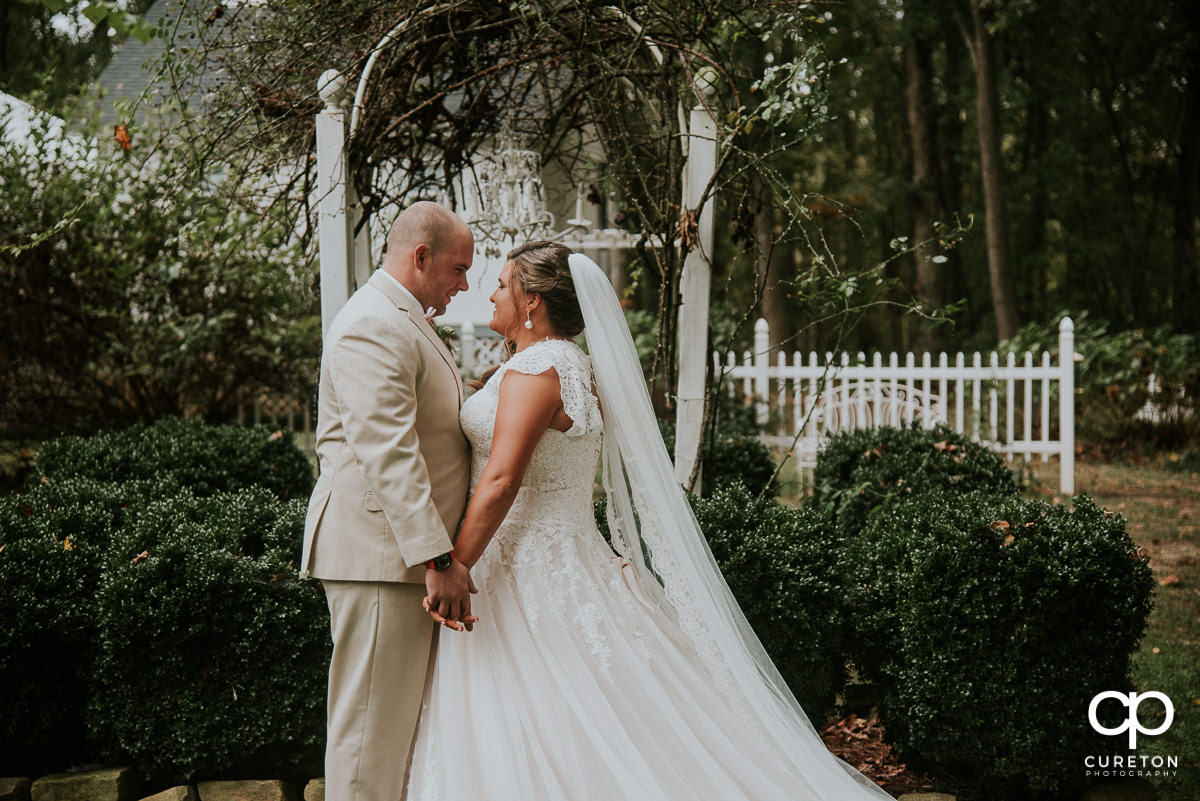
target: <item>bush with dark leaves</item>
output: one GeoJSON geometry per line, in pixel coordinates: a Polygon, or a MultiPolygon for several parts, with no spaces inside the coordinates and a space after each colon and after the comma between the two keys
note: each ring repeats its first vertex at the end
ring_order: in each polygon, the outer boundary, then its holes
{"type": "Polygon", "coordinates": [[[1100,691],[1129,689],[1130,659],[1145,628],[1154,584],[1148,563],[1125,532],[1125,519],[1102,510],[1087,496],[1077,498],[1073,509],[984,491],[962,494],[942,491],[910,496],[881,509],[849,547],[851,619],[854,623],[852,659],[882,691],[881,712],[886,731],[905,760],[972,784],[984,797],[1022,799],[1075,790],[1085,755],[1107,747],[1085,722],[1090,701],[1100,691]]]}

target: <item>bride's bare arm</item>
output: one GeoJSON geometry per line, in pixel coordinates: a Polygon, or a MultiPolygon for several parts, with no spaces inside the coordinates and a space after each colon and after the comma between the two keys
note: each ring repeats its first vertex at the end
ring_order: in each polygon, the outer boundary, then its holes
{"type": "Polygon", "coordinates": [[[552,369],[538,375],[531,375],[510,371],[502,377],[491,452],[482,476],[473,494],[455,545],[455,557],[470,568],[477,562],[509,510],[520,487],[536,445],[549,427],[569,426],[570,422],[562,409],[559,381],[556,372],[552,369]]]}

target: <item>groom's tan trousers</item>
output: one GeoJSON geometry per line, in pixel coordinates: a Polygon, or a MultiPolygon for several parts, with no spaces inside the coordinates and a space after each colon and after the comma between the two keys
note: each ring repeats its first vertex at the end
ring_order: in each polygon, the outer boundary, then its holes
{"type": "Polygon", "coordinates": [[[394,801],[403,798],[405,772],[418,720],[436,626],[421,605],[426,586],[414,583],[337,581],[323,580],[330,613],[334,646],[329,675],[328,704],[328,743],[326,755],[325,798],[329,801],[394,801]]]}

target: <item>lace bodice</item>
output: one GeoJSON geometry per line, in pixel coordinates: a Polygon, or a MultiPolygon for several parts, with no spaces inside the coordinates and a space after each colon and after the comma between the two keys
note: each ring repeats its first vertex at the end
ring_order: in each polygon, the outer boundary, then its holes
{"type": "Polygon", "coordinates": [[[509,371],[538,375],[552,369],[558,376],[563,407],[573,424],[565,433],[549,428],[536,446],[516,500],[497,536],[498,541],[515,522],[536,520],[543,524],[577,522],[582,513],[590,515],[592,489],[602,429],[602,421],[597,399],[593,392],[590,361],[578,344],[564,340],[547,340],[530,346],[506,361],[484,386],[464,403],[460,415],[462,427],[472,446],[471,490],[475,488],[491,453],[500,386],[509,371]]]}

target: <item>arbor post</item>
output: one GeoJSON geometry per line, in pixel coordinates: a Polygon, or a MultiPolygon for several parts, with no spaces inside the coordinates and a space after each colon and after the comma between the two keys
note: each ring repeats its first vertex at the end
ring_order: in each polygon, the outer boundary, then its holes
{"type": "Polygon", "coordinates": [[[345,81],[337,70],[329,70],[322,74],[318,82],[318,91],[326,107],[316,116],[317,194],[322,338],[326,335],[334,318],[355,288],[355,245],[353,231],[352,201],[348,176],[346,152],[346,116],[342,105],[345,95],[345,81]]]}
{"type": "Polygon", "coordinates": [[[691,109],[686,178],[683,208],[696,214],[696,239],[686,254],[681,280],[681,303],[678,332],[679,369],[676,420],[675,463],[677,481],[690,490],[700,475],[696,468],[705,413],[708,340],[708,313],[711,277],[711,260],[713,236],[712,201],[704,198],[705,191],[717,168],[716,121],[702,104],[691,109]]]}

